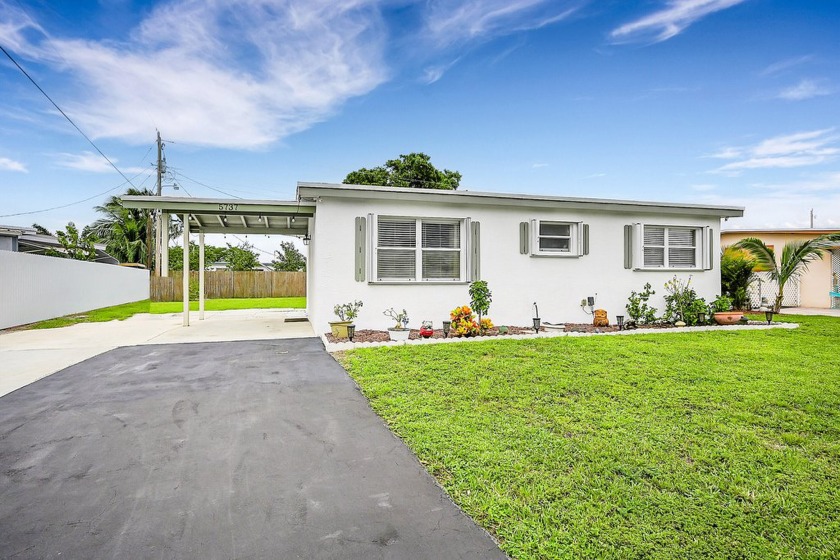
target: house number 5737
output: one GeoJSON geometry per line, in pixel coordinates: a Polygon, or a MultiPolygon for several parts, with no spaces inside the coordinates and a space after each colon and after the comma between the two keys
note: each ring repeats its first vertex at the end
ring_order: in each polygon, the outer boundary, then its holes
{"type": "Polygon", "coordinates": [[[238,206],[237,204],[219,204],[219,210],[222,211],[236,211],[238,206]]]}

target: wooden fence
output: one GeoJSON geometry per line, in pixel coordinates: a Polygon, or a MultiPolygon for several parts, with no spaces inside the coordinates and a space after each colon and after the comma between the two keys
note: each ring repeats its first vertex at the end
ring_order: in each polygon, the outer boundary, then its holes
{"type": "MultiPolygon", "coordinates": [[[[306,272],[224,271],[205,271],[205,294],[207,299],[238,298],[292,297],[306,295],[306,272]]],[[[183,271],[171,271],[169,277],[150,277],[150,300],[155,301],[183,301],[183,271]]],[[[198,271],[190,271],[191,290],[197,300],[198,280],[198,271]]]]}

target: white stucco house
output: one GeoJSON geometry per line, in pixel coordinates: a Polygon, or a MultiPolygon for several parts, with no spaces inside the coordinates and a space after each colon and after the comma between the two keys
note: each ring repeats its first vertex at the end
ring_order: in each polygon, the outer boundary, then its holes
{"type": "Polygon", "coordinates": [[[675,275],[691,279],[699,296],[712,300],[720,291],[719,250],[721,219],[743,216],[742,207],[718,206],[461,191],[450,191],[300,182],[297,191],[299,202],[315,209],[309,221],[308,314],[316,333],[328,332],[334,305],[359,300],[365,304],[355,322],[358,329],[383,329],[392,325],[382,312],[388,308],[407,309],[413,329],[430,319],[438,329],[454,307],[469,304],[468,283],[479,279],[487,281],[493,297],[489,315],[496,324],[530,326],[535,301],[544,322],[591,322],[580,305],[582,299],[597,295],[596,308],[606,309],[612,322],[625,311],[628,295],[649,282],[657,292],[653,304],[663,310],[663,284],[675,275]]]}

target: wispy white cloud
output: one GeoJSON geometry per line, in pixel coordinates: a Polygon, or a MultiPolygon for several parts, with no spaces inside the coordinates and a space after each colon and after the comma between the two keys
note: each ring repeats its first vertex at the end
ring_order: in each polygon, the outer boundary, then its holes
{"type": "Polygon", "coordinates": [[[582,177],[582,180],[593,179],[605,177],[607,176],[607,173],[596,173],[592,174],[582,177]]]}
{"type": "Polygon", "coordinates": [[[834,134],[835,129],[831,128],[772,137],[751,146],[727,146],[709,157],[736,160],[717,168],[712,172],[734,175],[740,174],[743,170],[769,168],[791,168],[821,164],[834,159],[840,152],[840,148],[837,144],[840,137],[834,134]]]}
{"type": "Polygon", "coordinates": [[[829,95],[833,93],[832,89],[816,81],[809,79],[803,79],[797,84],[781,91],[778,95],[779,98],[787,100],[796,101],[805,100],[821,96],[829,95]]]}
{"type": "Polygon", "coordinates": [[[20,162],[4,157],[0,157],[0,170],[9,171],[14,171],[19,172],[28,173],[28,170],[24,164],[20,162]]]}
{"type": "MultiPolygon", "coordinates": [[[[79,154],[64,153],[56,154],[56,165],[64,168],[87,172],[98,173],[113,173],[115,169],[100,155],[91,151],[86,151],[79,154]]],[[[135,174],[150,170],[149,168],[135,167],[122,167],[118,164],[118,160],[111,158],[111,161],[124,173],[131,173],[135,174]]]]}
{"type": "Polygon", "coordinates": [[[542,168],[549,167],[549,163],[540,162],[536,162],[531,165],[532,170],[533,169],[538,169],[542,168]]]}
{"type": "Polygon", "coordinates": [[[460,59],[460,57],[448,63],[427,67],[424,71],[423,79],[424,83],[429,84],[435,83],[443,77],[445,73],[457,63],[460,59]]]}
{"type": "Polygon", "coordinates": [[[426,14],[426,33],[439,47],[479,40],[484,40],[509,34],[514,32],[540,28],[566,19],[575,13],[586,0],[430,0],[426,14]]]}
{"type": "Polygon", "coordinates": [[[814,59],[814,55],[805,55],[803,56],[784,59],[769,65],[762,70],[758,75],[765,76],[770,76],[778,74],[807,63],[814,59]]]}
{"type": "Polygon", "coordinates": [[[255,148],[264,146],[326,118],[349,98],[367,93],[388,78],[382,58],[385,35],[378,9],[379,0],[228,0],[177,0],[155,7],[124,42],[52,37],[21,11],[6,7],[0,26],[0,41],[24,56],[70,74],[78,85],[76,98],[64,106],[75,120],[93,135],[146,143],[158,127],[170,138],[199,145],[233,148],[255,148]]]}
{"type": "Polygon", "coordinates": [[[644,41],[659,42],[667,40],[679,34],[698,20],[706,16],[742,3],[747,0],[669,0],[664,8],[631,22],[622,25],[613,30],[610,35],[615,42],[625,42],[644,41]]]}

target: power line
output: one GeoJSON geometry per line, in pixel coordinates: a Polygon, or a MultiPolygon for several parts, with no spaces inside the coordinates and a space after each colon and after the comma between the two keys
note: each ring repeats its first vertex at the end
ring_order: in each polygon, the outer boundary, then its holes
{"type": "Polygon", "coordinates": [[[213,187],[194,179],[186,175],[179,171],[173,170],[173,172],[182,177],[197,184],[212,190],[231,197],[241,199],[244,198],[224,191],[220,189],[213,187]]]}
{"type": "MultiPolygon", "coordinates": [[[[0,218],[12,217],[25,215],[29,215],[41,213],[64,208],[92,200],[93,199],[105,195],[124,186],[127,182],[130,183],[129,180],[103,192],[84,199],[66,204],[45,209],[1,215],[0,218]]],[[[152,176],[150,172],[141,184],[141,186],[152,176]]],[[[140,172],[132,178],[135,179],[143,174],[140,172]]]]}
{"type": "Polygon", "coordinates": [[[121,171],[115,165],[100,149],[75,123],[40,86],[12,56],[1,44],[0,49],[12,62],[30,81],[50,102],[65,118],[93,147],[133,188],[134,186],[130,179],[121,171]]]}

